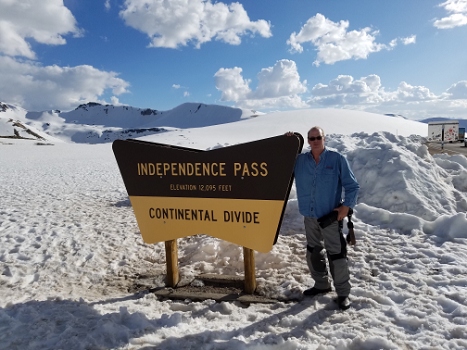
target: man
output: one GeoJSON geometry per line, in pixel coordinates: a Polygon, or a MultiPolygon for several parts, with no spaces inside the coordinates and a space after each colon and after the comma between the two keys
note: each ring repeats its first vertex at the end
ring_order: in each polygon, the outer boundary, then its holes
{"type": "Polygon", "coordinates": [[[349,309],[351,303],[349,297],[351,288],[347,256],[347,243],[342,231],[344,218],[348,215],[349,209],[356,205],[359,186],[345,157],[337,152],[325,148],[325,135],[322,128],[315,126],[308,131],[308,142],[312,151],[298,155],[294,170],[299,211],[304,216],[304,220],[307,242],[307,263],[315,283],[313,287],[302,292],[306,296],[314,296],[331,292],[331,285],[326,262],[326,252],[333,283],[338,296],[335,300],[341,310],[349,309]],[[337,221],[330,220],[326,223],[319,219],[334,211],[337,216],[337,221]]]}

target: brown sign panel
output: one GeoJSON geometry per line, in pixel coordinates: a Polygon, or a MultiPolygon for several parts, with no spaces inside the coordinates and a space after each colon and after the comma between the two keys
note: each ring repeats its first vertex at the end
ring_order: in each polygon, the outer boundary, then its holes
{"type": "Polygon", "coordinates": [[[130,198],[143,239],[147,243],[166,241],[197,234],[206,234],[262,252],[269,252],[276,241],[285,207],[293,180],[293,170],[296,157],[303,147],[303,138],[298,133],[293,136],[279,136],[234,146],[205,151],[134,140],[118,140],[113,142],[113,149],[122,177],[130,198]]]}

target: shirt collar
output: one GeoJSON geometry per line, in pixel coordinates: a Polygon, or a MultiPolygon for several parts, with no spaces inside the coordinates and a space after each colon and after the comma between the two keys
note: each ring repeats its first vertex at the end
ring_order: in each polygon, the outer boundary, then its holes
{"type": "MultiPolygon", "coordinates": [[[[322,153],[320,155],[320,159],[324,157],[325,157],[325,156],[328,151],[327,147],[324,147],[324,149],[322,153]]],[[[306,152],[308,153],[308,156],[312,157],[311,148],[310,151],[306,152]]]]}

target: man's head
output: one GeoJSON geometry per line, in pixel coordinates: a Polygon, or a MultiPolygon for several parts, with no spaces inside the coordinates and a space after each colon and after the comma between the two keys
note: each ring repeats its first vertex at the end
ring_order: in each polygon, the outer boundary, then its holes
{"type": "Polygon", "coordinates": [[[323,130],[321,127],[315,126],[308,131],[308,142],[310,146],[312,151],[316,151],[320,152],[320,151],[324,150],[325,135],[323,130]]]}

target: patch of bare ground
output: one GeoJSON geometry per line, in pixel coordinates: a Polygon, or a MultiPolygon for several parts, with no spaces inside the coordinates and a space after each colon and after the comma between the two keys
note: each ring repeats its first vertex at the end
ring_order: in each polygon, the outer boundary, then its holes
{"type": "Polygon", "coordinates": [[[440,143],[429,142],[425,144],[428,148],[428,150],[431,155],[440,154],[446,154],[450,155],[461,154],[467,156],[467,147],[464,146],[464,143],[446,143],[443,145],[440,143]]]}

